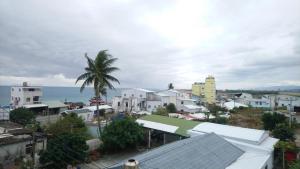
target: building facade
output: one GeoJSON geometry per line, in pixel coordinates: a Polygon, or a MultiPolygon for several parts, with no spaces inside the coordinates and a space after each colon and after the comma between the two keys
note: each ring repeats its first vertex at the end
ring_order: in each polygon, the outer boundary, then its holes
{"type": "Polygon", "coordinates": [[[209,104],[212,104],[216,103],[216,86],[215,79],[213,76],[209,76],[205,79],[205,83],[197,82],[196,81],[193,85],[192,83],[192,92],[193,98],[194,98],[202,102],[205,102],[209,104]]]}
{"type": "Polygon", "coordinates": [[[27,82],[24,82],[22,86],[15,86],[11,87],[11,99],[10,97],[12,107],[15,108],[23,107],[25,105],[40,104],[43,95],[42,90],[42,88],[37,86],[28,86],[27,82]]]}
{"type": "Polygon", "coordinates": [[[212,104],[216,102],[216,89],[215,78],[212,76],[208,76],[205,81],[205,99],[207,103],[212,104]]]}

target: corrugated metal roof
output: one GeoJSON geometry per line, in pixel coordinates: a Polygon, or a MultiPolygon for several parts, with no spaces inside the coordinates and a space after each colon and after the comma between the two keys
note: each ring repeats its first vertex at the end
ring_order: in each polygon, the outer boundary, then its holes
{"type": "Polygon", "coordinates": [[[212,133],[212,132],[224,137],[253,144],[259,144],[269,136],[269,133],[266,131],[265,130],[261,130],[246,128],[239,127],[227,125],[218,124],[206,122],[205,122],[198,125],[191,130],[191,132],[197,132],[208,133],[212,133]]]}
{"type": "MultiPolygon", "coordinates": [[[[238,159],[238,158],[245,152],[214,133],[207,134],[186,139],[172,143],[166,145],[132,158],[139,161],[139,168],[142,169],[224,169],[238,159]]],[[[111,169],[122,169],[124,162],[111,167],[111,169]]]]}

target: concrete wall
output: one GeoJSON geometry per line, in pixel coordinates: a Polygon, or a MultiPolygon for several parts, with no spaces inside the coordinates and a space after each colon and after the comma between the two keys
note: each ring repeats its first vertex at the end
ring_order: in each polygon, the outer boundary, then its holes
{"type": "Polygon", "coordinates": [[[0,162],[1,164],[5,164],[8,161],[13,160],[21,156],[23,156],[25,155],[26,145],[31,143],[29,142],[31,141],[27,141],[23,142],[12,144],[0,146],[0,162]]]}

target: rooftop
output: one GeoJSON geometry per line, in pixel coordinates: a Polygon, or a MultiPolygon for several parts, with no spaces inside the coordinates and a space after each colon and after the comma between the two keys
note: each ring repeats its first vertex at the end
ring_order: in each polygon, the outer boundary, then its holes
{"type": "MultiPolygon", "coordinates": [[[[195,169],[224,169],[229,166],[237,160],[240,156],[244,154],[244,151],[235,146],[221,137],[213,133],[207,134],[174,142],[160,147],[138,156],[132,158],[139,162],[139,169],[195,169]]],[[[124,162],[111,167],[111,169],[122,169],[124,162]]]]}
{"type": "MultiPolygon", "coordinates": [[[[140,118],[140,120],[142,120],[154,122],[159,123],[165,125],[167,125],[177,127],[177,128],[175,131],[176,134],[184,136],[188,136],[187,131],[188,130],[193,128],[199,124],[201,123],[199,122],[186,120],[182,119],[167,117],[168,116],[152,115],[148,115],[140,118]]],[[[158,124],[153,125],[152,127],[151,125],[146,128],[149,128],[153,127],[156,128],[154,127],[160,124],[158,124]]],[[[162,127],[161,129],[163,129],[162,127]]]]}
{"type": "Polygon", "coordinates": [[[44,104],[48,105],[48,108],[55,108],[68,107],[68,106],[63,103],[64,102],[58,101],[54,100],[56,101],[43,101],[43,105],[44,104]]]}
{"type": "Polygon", "coordinates": [[[205,122],[196,126],[192,129],[190,130],[191,132],[206,133],[210,133],[212,132],[217,134],[226,138],[242,141],[252,144],[261,144],[269,135],[268,131],[253,129],[245,128],[233,126],[217,124],[213,123],[205,122]]]}

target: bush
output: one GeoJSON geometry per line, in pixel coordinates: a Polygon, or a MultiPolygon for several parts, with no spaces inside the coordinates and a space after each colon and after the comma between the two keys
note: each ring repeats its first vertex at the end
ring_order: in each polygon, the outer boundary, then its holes
{"type": "Polygon", "coordinates": [[[290,165],[289,164],[289,169],[300,169],[300,160],[297,160],[294,162],[290,165]]]}
{"type": "Polygon", "coordinates": [[[166,107],[167,111],[170,113],[176,113],[177,111],[177,110],[175,106],[175,104],[171,103],[169,103],[166,107]]]}
{"type": "Polygon", "coordinates": [[[87,139],[89,136],[89,134],[87,132],[87,128],[82,118],[78,117],[77,114],[73,113],[71,113],[60,119],[56,122],[51,124],[47,129],[47,133],[54,135],[52,136],[57,136],[66,133],[76,133],[83,136],[87,139]]]}
{"type": "Polygon", "coordinates": [[[209,122],[221,124],[227,124],[228,123],[228,119],[224,117],[216,117],[218,118],[210,119],[209,122]]]}
{"type": "Polygon", "coordinates": [[[272,113],[274,114],[268,113],[263,114],[262,118],[263,124],[265,130],[269,130],[271,131],[275,128],[277,124],[284,123],[286,123],[286,117],[284,115],[276,113],[277,112],[272,113]]]}
{"type": "Polygon", "coordinates": [[[118,120],[114,121],[104,128],[101,137],[103,143],[101,148],[105,151],[112,151],[123,150],[129,148],[135,148],[138,144],[142,142],[144,134],[142,126],[141,126],[132,119],[127,117],[121,120],[118,120]]]}
{"type": "Polygon", "coordinates": [[[10,113],[10,119],[11,121],[22,125],[25,126],[25,125],[33,123],[35,119],[35,116],[33,112],[28,109],[24,108],[19,108],[12,110],[10,113]]]}
{"type": "Polygon", "coordinates": [[[296,138],[294,138],[294,134],[293,130],[284,124],[277,124],[272,133],[272,135],[276,138],[280,139],[282,141],[290,141],[288,140],[292,141],[296,138]]]}
{"type": "Polygon", "coordinates": [[[41,153],[41,155],[40,160],[41,164],[47,165],[46,166],[42,168],[56,169],[60,169],[65,168],[69,164],[73,165],[80,164],[85,161],[86,161],[88,153],[87,154],[88,147],[86,144],[85,138],[78,134],[70,133],[66,134],[63,134],[56,137],[52,139],[50,139],[47,145],[47,150],[41,153]]]}
{"type": "Polygon", "coordinates": [[[156,112],[153,112],[153,114],[158,115],[164,116],[168,116],[169,113],[167,109],[165,108],[160,107],[156,109],[156,112]]]}

